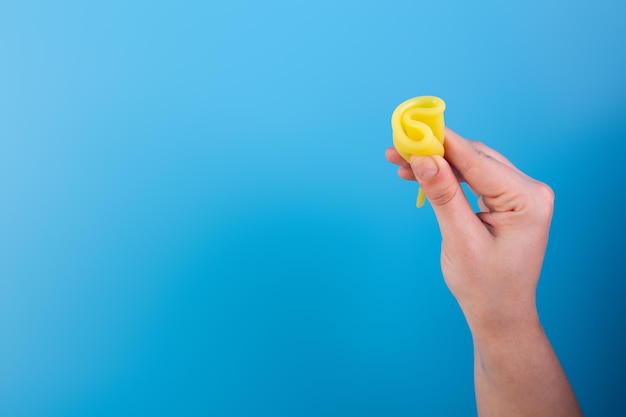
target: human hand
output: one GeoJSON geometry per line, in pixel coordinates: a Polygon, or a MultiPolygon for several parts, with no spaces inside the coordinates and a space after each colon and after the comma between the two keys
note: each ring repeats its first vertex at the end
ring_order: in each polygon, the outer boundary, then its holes
{"type": "Polygon", "coordinates": [[[497,152],[478,142],[465,140],[447,128],[444,143],[445,159],[439,156],[412,157],[409,164],[392,148],[386,149],[387,160],[400,166],[398,175],[405,179],[417,179],[434,209],[442,235],[441,265],[445,281],[462,309],[471,331],[474,344],[474,368],[476,403],[480,417],[501,416],[516,417],[583,416],[575,395],[552,347],[539,322],[535,294],[547,243],[553,208],[554,194],[548,186],[525,175],[497,152]],[[466,181],[478,198],[480,213],[474,213],[458,181],[466,181]]]}
{"type": "Polygon", "coordinates": [[[400,166],[398,173],[401,178],[419,182],[434,210],[440,227],[442,238],[441,265],[445,281],[461,307],[474,337],[506,336],[510,332],[518,333],[538,327],[535,294],[546,247],[553,208],[554,194],[548,186],[525,175],[499,153],[478,142],[466,140],[447,128],[444,143],[445,159],[439,156],[412,157],[409,165],[393,148],[387,149],[386,156],[389,161],[400,166]],[[474,213],[458,181],[466,181],[478,198],[480,213],[474,213]]]}

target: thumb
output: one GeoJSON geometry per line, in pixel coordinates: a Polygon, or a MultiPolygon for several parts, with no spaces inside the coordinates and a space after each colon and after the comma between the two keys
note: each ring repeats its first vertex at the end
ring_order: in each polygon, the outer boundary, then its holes
{"type": "Polygon", "coordinates": [[[437,155],[425,156],[413,155],[409,161],[416,178],[432,206],[438,221],[443,239],[469,237],[474,238],[487,231],[474,212],[466,198],[460,184],[447,161],[442,157],[437,155]]]}

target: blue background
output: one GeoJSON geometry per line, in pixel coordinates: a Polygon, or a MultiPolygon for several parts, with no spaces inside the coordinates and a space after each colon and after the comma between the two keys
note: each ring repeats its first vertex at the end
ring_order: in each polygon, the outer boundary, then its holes
{"type": "Polygon", "coordinates": [[[552,234],[538,296],[543,322],[588,417],[626,414],[623,382],[626,375],[626,326],[624,248],[624,172],[626,89],[626,6],[620,1],[527,0],[522,2],[408,1],[167,1],[49,2],[1,0],[0,5],[0,416],[416,416],[473,415],[472,343],[461,312],[445,286],[439,268],[439,234],[431,208],[414,209],[415,184],[401,181],[382,155],[391,142],[390,114],[398,103],[415,95],[436,94],[447,101],[446,124],[499,150],[529,174],[552,185],[557,195],[552,234]]]}

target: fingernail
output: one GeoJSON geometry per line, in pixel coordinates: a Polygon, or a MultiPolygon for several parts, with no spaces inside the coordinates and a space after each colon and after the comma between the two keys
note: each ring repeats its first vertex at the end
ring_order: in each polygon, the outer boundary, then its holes
{"type": "Polygon", "coordinates": [[[419,156],[413,155],[410,160],[410,164],[416,176],[423,180],[428,180],[432,178],[437,174],[439,169],[437,163],[432,157],[428,156],[419,156]]]}

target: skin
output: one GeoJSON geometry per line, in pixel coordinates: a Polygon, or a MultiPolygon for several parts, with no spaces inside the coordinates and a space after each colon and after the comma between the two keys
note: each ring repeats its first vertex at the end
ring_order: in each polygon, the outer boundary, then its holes
{"type": "Polygon", "coordinates": [[[409,165],[392,147],[386,150],[386,159],[399,166],[398,175],[405,180],[418,180],[436,214],[442,236],[441,265],[446,284],[460,305],[471,331],[474,349],[474,372],[476,401],[479,417],[501,416],[564,417],[582,416],[582,412],[567,378],[541,325],[536,306],[536,289],[545,253],[553,210],[554,195],[550,187],[525,175],[500,154],[479,142],[466,140],[447,128],[444,143],[445,159],[438,156],[412,157],[409,165]],[[480,213],[473,212],[460,185],[460,181],[466,182],[478,198],[480,213]]]}

